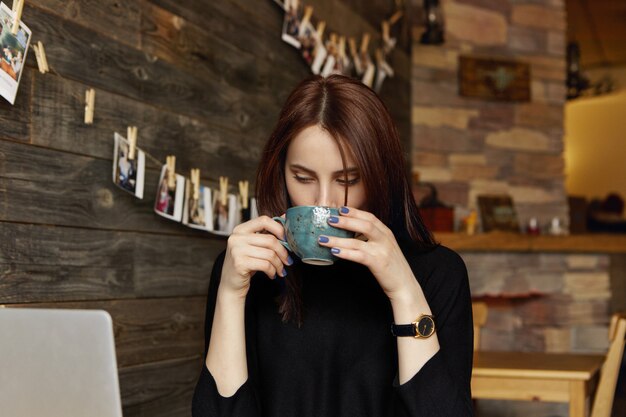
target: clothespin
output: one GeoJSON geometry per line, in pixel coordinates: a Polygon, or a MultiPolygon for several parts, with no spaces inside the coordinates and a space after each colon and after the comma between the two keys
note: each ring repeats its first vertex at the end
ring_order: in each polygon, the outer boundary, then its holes
{"type": "Polygon", "coordinates": [[[13,2],[12,9],[13,13],[14,11],[14,19],[11,33],[14,35],[17,35],[19,29],[21,18],[23,8],[24,4],[24,0],[14,0],[13,2]]]}
{"type": "Polygon", "coordinates": [[[248,207],[248,197],[249,183],[246,179],[246,181],[240,181],[238,182],[239,188],[239,192],[241,199],[241,203],[242,209],[247,209],[248,207]]]}
{"type": "Polygon", "coordinates": [[[369,44],[370,39],[370,35],[369,33],[365,33],[362,38],[360,49],[360,53],[364,55],[367,51],[369,44]]]}
{"type": "Polygon", "coordinates": [[[200,170],[198,169],[191,169],[191,182],[193,189],[192,198],[197,201],[199,199],[200,181],[200,170]]]}
{"type": "Polygon", "coordinates": [[[175,164],[176,158],[174,155],[171,155],[166,157],[167,173],[167,180],[168,188],[171,190],[176,188],[175,164]]]}
{"type": "Polygon", "coordinates": [[[41,41],[38,41],[36,46],[35,44],[32,45],[34,52],[35,50],[35,55],[39,71],[44,74],[50,71],[48,66],[47,59],[43,45],[41,41]]]}
{"type": "Polygon", "coordinates": [[[388,21],[384,20],[381,22],[382,32],[382,36],[383,40],[385,43],[389,42],[390,36],[390,25],[388,21]]]}
{"type": "Polygon", "coordinates": [[[128,126],[127,131],[127,139],[129,143],[129,147],[128,158],[130,160],[134,160],[135,158],[136,149],[137,137],[137,127],[135,126],[128,126]]]}
{"type": "Polygon", "coordinates": [[[224,177],[220,176],[219,178],[220,188],[220,201],[223,206],[227,205],[228,185],[228,181],[229,183],[228,177],[224,177]]]}
{"type": "Polygon", "coordinates": [[[403,16],[403,12],[402,10],[398,10],[390,17],[388,23],[389,21],[390,26],[396,25],[394,24],[403,16]]]}
{"type": "Polygon", "coordinates": [[[342,59],[346,58],[345,57],[345,36],[341,36],[339,39],[339,48],[338,46],[339,52],[339,57],[342,59]]]}
{"type": "Polygon", "coordinates": [[[354,38],[355,37],[350,37],[348,41],[349,45],[350,52],[353,57],[357,55],[356,42],[354,38]]]}
{"type": "Polygon", "coordinates": [[[361,75],[363,73],[363,69],[360,57],[359,57],[356,46],[356,42],[354,38],[350,37],[348,42],[349,44],[350,52],[357,75],[361,75]]]}
{"type": "MultiPolygon", "coordinates": [[[[326,44],[326,49],[328,50],[328,54],[330,55],[334,55],[337,51],[337,34],[335,33],[331,33],[326,44]]],[[[327,60],[325,64],[325,65],[329,65],[327,60]]]]}
{"type": "MultiPolygon", "coordinates": [[[[84,124],[93,124],[95,104],[95,89],[91,88],[86,90],[85,101],[85,107],[84,124]]],[[[130,141],[130,138],[127,139],[130,141]]]]}
{"type": "Polygon", "coordinates": [[[300,27],[306,27],[310,21],[313,11],[313,7],[311,6],[305,6],[304,10],[304,14],[302,19],[300,23],[300,27]]]}
{"type": "Polygon", "coordinates": [[[322,39],[326,24],[325,21],[320,21],[318,24],[317,28],[316,30],[318,39],[320,40],[322,39]]]}

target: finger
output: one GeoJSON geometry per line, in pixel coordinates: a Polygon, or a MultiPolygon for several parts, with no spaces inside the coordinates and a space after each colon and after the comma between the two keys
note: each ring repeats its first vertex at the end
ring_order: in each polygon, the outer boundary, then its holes
{"type": "Polygon", "coordinates": [[[277,271],[271,262],[266,259],[252,258],[248,257],[246,260],[247,265],[251,271],[259,271],[264,273],[271,279],[275,279],[277,275],[277,271]]]}
{"type": "Polygon", "coordinates": [[[363,251],[359,250],[342,248],[333,247],[330,252],[336,257],[354,262],[367,266],[368,266],[368,258],[367,254],[363,251]]]}
{"type": "Polygon", "coordinates": [[[334,227],[335,227],[363,234],[368,239],[374,238],[384,233],[383,229],[379,226],[385,226],[377,219],[374,221],[352,217],[338,216],[329,216],[328,223],[334,227]]]}
{"type": "Polygon", "coordinates": [[[375,215],[367,211],[358,209],[353,207],[343,206],[339,208],[339,212],[340,216],[345,217],[357,218],[374,222],[379,219],[375,215]]]}
{"type": "Polygon", "coordinates": [[[284,264],[289,265],[293,265],[293,260],[290,256],[287,250],[279,241],[275,236],[267,234],[250,234],[245,236],[245,240],[249,245],[253,245],[255,247],[267,248],[273,250],[279,257],[284,264]]]}
{"type": "Polygon", "coordinates": [[[363,251],[366,250],[366,243],[360,240],[351,238],[342,238],[330,236],[322,235],[318,238],[318,242],[321,246],[330,247],[330,248],[335,247],[342,249],[348,249],[359,250],[363,251]]]}
{"type": "Polygon", "coordinates": [[[282,261],[278,256],[274,250],[265,248],[259,247],[248,246],[248,251],[244,252],[248,257],[253,258],[269,261],[272,265],[274,269],[275,273],[283,277],[286,275],[286,270],[284,265],[282,261]]]}
{"type": "Polygon", "coordinates": [[[279,239],[284,239],[285,236],[284,227],[279,223],[268,216],[264,215],[248,221],[239,225],[233,229],[233,233],[255,233],[268,232],[274,235],[279,239]]]}

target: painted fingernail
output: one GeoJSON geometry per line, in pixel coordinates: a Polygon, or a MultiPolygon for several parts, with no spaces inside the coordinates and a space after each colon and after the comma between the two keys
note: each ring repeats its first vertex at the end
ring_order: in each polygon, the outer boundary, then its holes
{"type": "Polygon", "coordinates": [[[287,272],[285,268],[283,268],[282,273],[282,277],[284,278],[287,274],[287,272]]]}
{"type": "Polygon", "coordinates": [[[329,242],[329,238],[325,236],[320,236],[319,238],[319,242],[322,243],[327,243],[329,242]]]}
{"type": "Polygon", "coordinates": [[[276,279],[278,276],[276,273],[273,278],[274,279],[276,279]]]}
{"type": "Polygon", "coordinates": [[[338,254],[340,253],[340,249],[338,248],[332,248],[331,251],[333,254],[338,254]]]}
{"type": "Polygon", "coordinates": [[[287,263],[290,267],[294,262],[291,256],[289,255],[288,254],[287,263]]]}
{"type": "Polygon", "coordinates": [[[338,223],[339,220],[338,217],[334,216],[330,216],[328,220],[330,224],[331,223],[338,223]]]}
{"type": "Polygon", "coordinates": [[[349,210],[347,207],[343,206],[340,210],[342,214],[346,214],[350,211],[349,210]]]}

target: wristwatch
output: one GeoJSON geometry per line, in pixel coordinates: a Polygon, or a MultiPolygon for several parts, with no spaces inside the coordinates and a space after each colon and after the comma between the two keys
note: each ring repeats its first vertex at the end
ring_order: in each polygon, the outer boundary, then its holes
{"type": "Polygon", "coordinates": [[[415,338],[427,338],[431,336],[435,333],[435,327],[434,316],[430,315],[422,314],[415,321],[410,324],[399,325],[395,324],[391,324],[391,332],[393,336],[411,336],[415,338]]]}

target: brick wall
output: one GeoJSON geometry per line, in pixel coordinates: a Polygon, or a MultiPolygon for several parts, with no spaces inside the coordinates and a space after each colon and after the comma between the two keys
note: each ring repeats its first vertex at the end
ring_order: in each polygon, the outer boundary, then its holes
{"type": "MultiPolygon", "coordinates": [[[[556,216],[566,221],[568,216],[564,175],[563,141],[564,131],[566,22],[564,0],[442,0],[446,29],[446,43],[437,47],[419,44],[422,28],[416,25],[413,30],[412,69],[412,169],[421,179],[436,184],[441,200],[465,211],[476,206],[476,196],[482,193],[506,193],[512,196],[522,226],[532,217],[537,217],[543,226],[556,216]],[[531,101],[523,103],[497,102],[460,97],[458,93],[458,59],[460,55],[514,59],[531,64],[531,101]]],[[[467,264],[473,297],[486,300],[489,306],[489,316],[482,334],[481,349],[500,350],[604,352],[608,346],[607,331],[611,301],[611,256],[599,254],[562,254],[495,252],[491,253],[463,252],[462,256],[467,264]]],[[[567,415],[567,405],[492,401],[478,401],[480,416],[544,416],[567,415]]],[[[421,6],[421,1],[414,0],[416,8],[421,6]]]]}
{"type": "Polygon", "coordinates": [[[443,0],[447,42],[441,46],[428,46],[420,44],[421,27],[414,27],[412,57],[412,150],[413,171],[419,173],[421,179],[436,184],[443,202],[460,207],[475,208],[477,194],[484,193],[507,193],[512,196],[522,225],[531,217],[538,217],[542,224],[547,224],[552,217],[567,218],[566,195],[564,188],[563,129],[563,107],[565,99],[565,13],[563,1],[555,0],[443,0]],[[460,55],[514,59],[530,64],[532,100],[525,103],[498,102],[464,98],[458,95],[458,59],[460,55]]]}

